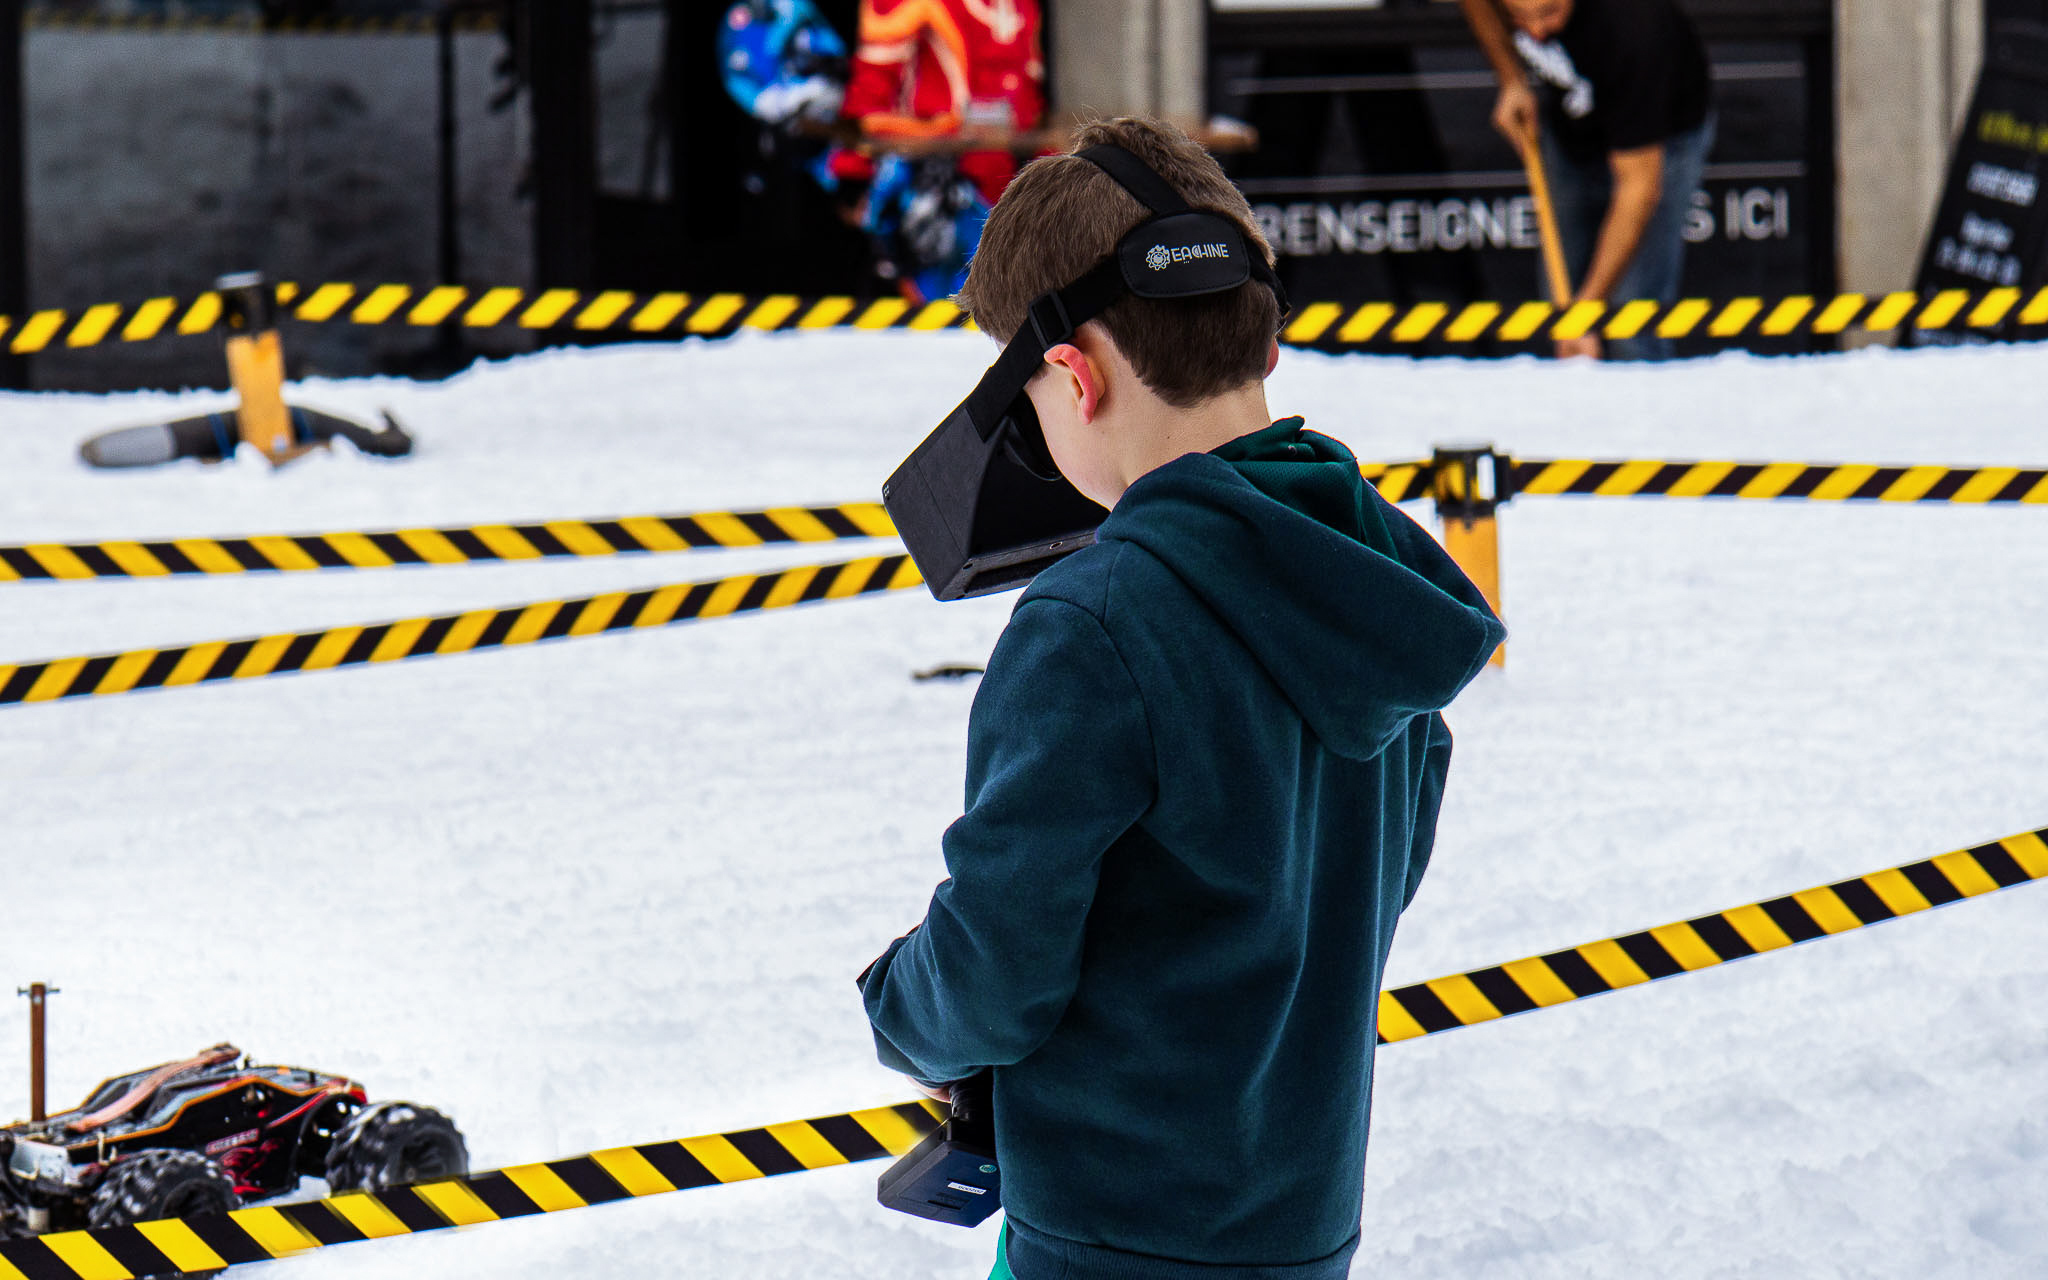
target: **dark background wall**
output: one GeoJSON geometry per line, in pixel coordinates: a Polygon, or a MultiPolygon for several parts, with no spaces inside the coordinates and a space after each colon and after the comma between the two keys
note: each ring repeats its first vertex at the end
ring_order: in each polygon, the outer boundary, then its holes
{"type": "MultiPolygon", "coordinates": [[[[146,32],[93,14],[134,11],[137,0],[34,9],[20,34],[27,208],[26,298],[8,311],[196,293],[224,271],[259,269],[276,279],[858,294],[875,289],[864,242],[811,180],[725,94],[715,67],[720,3],[696,0],[463,0],[463,24],[442,43],[429,20],[441,5],[397,0],[157,5],[184,23],[146,32]],[[295,23],[307,16],[412,19],[400,29],[313,35],[295,23]],[[440,145],[444,120],[452,130],[452,165],[440,145]]],[[[1452,4],[1393,1],[1381,9],[1210,14],[1208,105],[1259,127],[1262,149],[1231,162],[1278,247],[1295,297],[1358,301],[1535,297],[1534,224],[1517,161],[1488,125],[1492,80],[1452,4]]],[[[1694,218],[1689,292],[1825,291],[1834,285],[1832,5],[1826,0],[1682,0],[1710,37],[1722,137],[1694,218]]],[[[472,357],[527,349],[528,336],[332,326],[291,328],[287,345],[294,372],[440,374],[472,357]]],[[[29,368],[35,386],[91,388],[220,382],[217,344],[206,336],[34,356],[29,368]]],[[[857,0],[820,0],[827,16],[851,38],[857,0]]],[[[0,296],[8,286],[6,202],[0,199],[0,296]]],[[[1991,0],[1999,12],[2041,8],[2048,0],[1991,0]]]]}
{"type": "MultiPolygon", "coordinates": [[[[240,30],[201,23],[158,31],[32,19],[22,38],[29,306],[59,308],[200,292],[226,271],[261,270],[276,280],[432,283],[440,279],[439,49],[433,29],[349,34],[240,30]]],[[[492,105],[505,88],[502,35],[492,30],[463,30],[453,35],[454,201],[462,283],[523,285],[531,274],[531,214],[526,165],[530,125],[517,100],[492,105]]],[[[217,342],[204,336],[36,355],[32,371],[37,386],[91,388],[212,382],[223,378],[217,342]]],[[[289,350],[295,372],[417,368],[436,340],[431,332],[327,326],[295,332],[289,350]]]]}
{"type": "MultiPolygon", "coordinates": [[[[0,200],[0,314],[198,293],[225,271],[261,270],[274,280],[856,293],[871,287],[866,241],[722,90],[714,45],[724,3],[682,0],[456,0],[460,20],[443,41],[433,0],[253,0],[137,5],[137,0],[29,6],[21,23],[5,22],[17,0],[0,0],[0,25],[19,37],[27,235],[18,297],[8,298],[8,207],[0,200]]],[[[439,331],[292,325],[286,349],[293,373],[445,373],[472,358],[528,350],[534,340],[518,332],[439,331]]],[[[40,354],[0,370],[0,380],[79,389],[220,383],[217,342],[205,335],[40,354]]],[[[825,14],[851,38],[858,0],[822,0],[825,14]]]]}

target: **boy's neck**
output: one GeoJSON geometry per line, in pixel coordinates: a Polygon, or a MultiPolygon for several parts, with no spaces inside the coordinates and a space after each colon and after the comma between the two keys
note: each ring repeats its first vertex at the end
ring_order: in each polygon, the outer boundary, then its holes
{"type": "Polygon", "coordinates": [[[1272,423],[1262,379],[1210,398],[1190,408],[1177,408],[1147,393],[1128,406],[1131,417],[1114,428],[1113,437],[1117,442],[1117,468],[1124,490],[1142,476],[1186,454],[1209,452],[1231,441],[1266,428],[1272,423]]]}

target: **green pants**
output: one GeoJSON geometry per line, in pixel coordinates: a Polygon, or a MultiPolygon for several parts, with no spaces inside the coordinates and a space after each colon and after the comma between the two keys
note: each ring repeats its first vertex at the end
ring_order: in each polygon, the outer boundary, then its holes
{"type": "Polygon", "coordinates": [[[1007,1261],[1007,1222],[1002,1228],[999,1238],[997,1258],[989,1280],[1015,1280],[1007,1261]]]}

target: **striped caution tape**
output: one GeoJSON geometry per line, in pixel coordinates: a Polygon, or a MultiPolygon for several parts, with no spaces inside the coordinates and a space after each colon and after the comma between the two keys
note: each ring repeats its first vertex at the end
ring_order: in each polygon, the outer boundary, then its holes
{"type": "Polygon", "coordinates": [[[1788,462],[1532,460],[1512,460],[1508,468],[1514,495],[1631,496],[1650,497],[2048,505],[2048,469],[2007,467],[1956,468],[1926,465],[1895,466],[1788,462]]]}
{"type": "MultiPolygon", "coordinates": [[[[453,527],[181,539],[0,545],[0,582],[356,569],[672,552],[894,536],[896,529],[880,503],[849,503],[825,506],[453,527]]],[[[1762,462],[1577,459],[1573,460],[1506,460],[1512,495],[1646,497],[1980,504],[2048,505],[2048,468],[1762,462]]],[[[1396,503],[1430,496],[1434,466],[1418,462],[1360,464],[1361,473],[1388,500],[1396,503]]]]}
{"type": "MultiPolygon", "coordinates": [[[[23,26],[33,31],[107,31],[137,33],[196,34],[327,35],[428,35],[438,31],[438,15],[312,15],[293,17],[267,17],[259,13],[221,14],[124,13],[88,11],[29,6],[22,15],[23,26]]],[[[497,13],[459,11],[448,18],[455,30],[470,32],[497,31],[502,25],[497,13]]]]}
{"type": "MultiPolygon", "coordinates": [[[[823,506],[476,526],[164,540],[0,545],[0,583],[356,569],[673,552],[895,536],[896,530],[885,509],[875,502],[823,506]]],[[[1361,464],[1361,473],[1392,502],[1421,495],[1431,471],[1427,462],[1361,464]]]]}
{"type": "Polygon", "coordinates": [[[901,1154],[937,1126],[942,1112],[935,1102],[878,1108],[721,1134],[629,1147],[384,1190],[345,1193],[328,1199],[0,1241],[0,1280],[131,1280],[135,1277],[201,1271],[291,1256],[326,1246],[580,1208],[602,1203],[834,1166],[901,1154]]]}
{"type": "MultiPolygon", "coordinates": [[[[326,1199],[0,1242],[0,1280],[120,1280],[167,1271],[195,1271],[281,1258],[336,1244],[462,1226],[899,1155],[936,1127],[942,1113],[936,1103],[922,1101],[722,1134],[615,1149],[375,1192],[351,1192],[326,1199]]],[[[1382,993],[1379,1014],[1381,1043],[1401,1041],[1696,970],[2048,877],[2048,828],[1839,883],[1661,928],[1382,993]]]]}
{"type": "Polygon", "coordinates": [[[1430,460],[1412,462],[1388,463],[1365,463],[1360,466],[1361,474],[1389,502],[1396,503],[1427,496],[1434,469],[1430,460]]]}
{"type": "Polygon", "coordinates": [[[103,303],[77,311],[40,310],[23,317],[0,316],[0,339],[7,351],[17,354],[35,353],[54,347],[70,349],[89,347],[113,340],[132,342],[167,336],[204,334],[213,330],[223,316],[220,294],[210,291],[186,300],[160,296],[137,304],[103,303]]]}
{"type": "Polygon", "coordinates": [[[356,569],[671,552],[895,536],[895,527],[880,503],[852,503],[818,507],[782,507],[763,510],[398,530],[91,543],[0,545],[0,582],[356,569]]]}
{"type": "Polygon", "coordinates": [[[1614,990],[1699,970],[2048,877],[2048,827],[1979,846],[1770,900],[1556,952],[1384,992],[1379,1003],[1379,1041],[1391,1043],[1581,999],[1614,990]]]}
{"type": "MultiPolygon", "coordinates": [[[[678,291],[641,295],[620,291],[534,290],[506,287],[472,290],[456,286],[425,287],[324,284],[304,291],[289,283],[277,286],[280,316],[309,322],[498,328],[654,336],[723,336],[743,328],[809,330],[834,328],[930,330],[969,327],[968,315],[946,300],[917,307],[897,297],[861,303],[849,297],[799,298],[790,294],[759,297],[725,293],[696,296],[678,291]]],[[[161,297],[137,304],[105,303],[80,311],[42,310],[19,319],[0,316],[0,341],[15,354],[209,332],[221,319],[221,300],[216,291],[188,299],[161,297]]]]}
{"type": "MultiPolygon", "coordinates": [[[[2029,334],[2048,324],[2048,287],[2032,293],[2010,288],[1976,292],[1840,294],[1826,300],[1810,296],[1606,304],[1586,301],[1561,310],[1546,303],[1311,303],[1301,308],[1281,335],[1289,344],[1339,350],[1373,345],[1401,349],[1423,343],[1533,342],[1591,334],[1617,339],[1651,333],[1674,338],[1701,336],[1727,341],[1860,332],[1883,334],[1905,329],[1987,331],[2010,325],[2029,334]]],[[[280,283],[277,296],[281,315],[304,322],[487,328],[648,336],[726,335],[738,330],[901,329],[928,331],[972,327],[968,315],[946,300],[916,306],[898,297],[864,301],[845,296],[707,294],[437,286],[280,283]]],[[[221,316],[217,292],[188,299],[161,297],[137,304],[107,303],[77,311],[42,310],[23,317],[0,317],[0,341],[17,354],[208,331],[221,316]]]]}
{"type": "Polygon", "coordinates": [[[1897,292],[1876,296],[1846,292],[1825,300],[1805,294],[1780,298],[1684,299],[1668,305],[1644,300],[1615,304],[1585,301],[1561,309],[1544,302],[1451,304],[1428,302],[1410,305],[1313,303],[1298,311],[1282,335],[1288,343],[1341,349],[1369,344],[1408,346],[1423,343],[1529,342],[1594,336],[1625,340],[1649,334],[1672,339],[1704,337],[1728,341],[1805,335],[1836,336],[1855,331],[1882,335],[1902,330],[1992,330],[2008,323],[2033,329],[2048,324],[2048,287],[2031,293],[2006,287],[1981,292],[1949,290],[1928,294],[1897,292]]]}
{"type": "Polygon", "coordinates": [[[366,625],[0,666],[0,705],[119,694],[460,653],[636,629],[906,589],[923,583],[910,557],[900,554],[709,581],[366,625]]]}

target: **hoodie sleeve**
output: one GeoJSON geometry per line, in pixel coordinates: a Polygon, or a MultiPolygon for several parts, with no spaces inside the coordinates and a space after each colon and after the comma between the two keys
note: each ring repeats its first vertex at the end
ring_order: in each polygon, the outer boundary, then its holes
{"type": "Polygon", "coordinates": [[[944,835],[948,879],[936,889],[923,924],[874,964],[862,987],[882,1063],[924,1081],[945,1082],[1022,1060],[1047,1038],[1063,1015],[1078,982],[1085,925],[1104,852],[1150,807],[1156,788],[1153,746],[1137,688],[1104,628],[1090,612],[1063,600],[1041,597],[1022,602],[996,647],[974,705],[969,728],[966,811],[944,835]]]}

